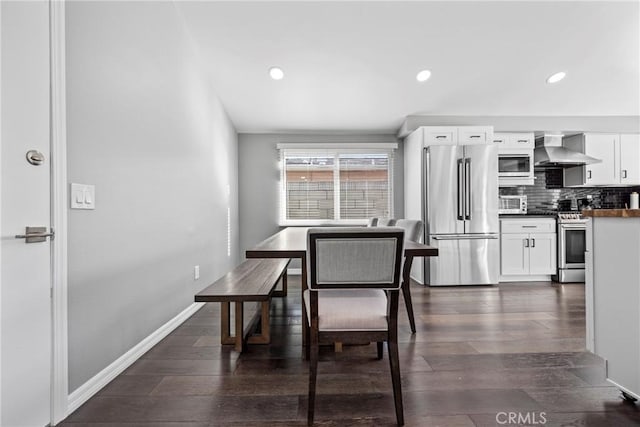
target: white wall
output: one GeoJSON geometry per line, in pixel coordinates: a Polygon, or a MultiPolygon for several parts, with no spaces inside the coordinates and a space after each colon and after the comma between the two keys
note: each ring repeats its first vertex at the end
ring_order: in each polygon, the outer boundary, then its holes
{"type": "Polygon", "coordinates": [[[197,53],[172,2],[67,2],[67,47],[68,182],[94,184],[96,188],[96,210],[69,210],[69,392],[73,391],[193,302],[193,295],[234,266],[238,262],[237,134],[200,67],[197,53]],[[193,281],[194,265],[200,265],[201,280],[193,281]]]}
{"type": "MultiPolygon", "coordinates": [[[[278,167],[279,155],[276,145],[281,142],[322,143],[359,142],[396,142],[395,135],[373,134],[349,134],[345,135],[331,134],[308,134],[240,134],[238,139],[239,153],[239,162],[240,218],[240,240],[241,258],[247,249],[281,229],[278,224],[279,218],[279,207],[280,171],[278,167]]],[[[394,154],[394,201],[395,217],[402,218],[404,206],[403,197],[403,147],[400,143],[394,154]]],[[[299,267],[294,262],[293,267],[299,267]]]]}

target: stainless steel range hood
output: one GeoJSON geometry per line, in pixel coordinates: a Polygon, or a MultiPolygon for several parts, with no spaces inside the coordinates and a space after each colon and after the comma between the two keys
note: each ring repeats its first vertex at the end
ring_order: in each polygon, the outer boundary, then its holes
{"type": "Polygon", "coordinates": [[[545,134],[543,138],[536,139],[536,146],[534,150],[534,167],[539,168],[564,168],[587,165],[597,163],[601,163],[602,159],[597,159],[579,152],[568,149],[562,145],[562,135],[558,134],[545,134]]]}

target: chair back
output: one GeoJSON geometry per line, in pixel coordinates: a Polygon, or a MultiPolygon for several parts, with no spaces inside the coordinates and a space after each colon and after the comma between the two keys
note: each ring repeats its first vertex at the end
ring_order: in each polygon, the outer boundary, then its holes
{"type": "Polygon", "coordinates": [[[396,220],[392,218],[378,218],[378,220],[376,226],[381,227],[387,227],[394,226],[396,220]]]}
{"type": "Polygon", "coordinates": [[[321,228],[309,228],[307,236],[307,256],[308,286],[310,290],[359,288],[400,289],[400,275],[402,268],[404,230],[400,228],[328,227],[321,228]]]}
{"type": "Polygon", "coordinates": [[[405,230],[405,239],[411,241],[419,243],[422,238],[423,228],[423,222],[419,220],[399,219],[395,223],[395,227],[401,228],[405,230]]]}

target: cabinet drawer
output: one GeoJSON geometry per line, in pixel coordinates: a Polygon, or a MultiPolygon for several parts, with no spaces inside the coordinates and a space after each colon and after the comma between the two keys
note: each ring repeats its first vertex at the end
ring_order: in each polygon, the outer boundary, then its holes
{"type": "Polygon", "coordinates": [[[501,223],[501,233],[528,233],[532,234],[537,233],[555,233],[556,229],[556,223],[555,219],[546,219],[542,220],[534,219],[529,220],[525,219],[504,219],[500,221],[501,223]]]}
{"type": "Polygon", "coordinates": [[[488,129],[484,127],[470,127],[466,128],[458,128],[458,145],[475,144],[485,144],[488,142],[493,140],[492,133],[491,129],[488,129]]]}

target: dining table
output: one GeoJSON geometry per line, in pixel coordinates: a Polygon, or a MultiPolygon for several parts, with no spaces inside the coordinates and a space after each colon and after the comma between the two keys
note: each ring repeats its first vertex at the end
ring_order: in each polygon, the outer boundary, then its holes
{"type": "MultiPolygon", "coordinates": [[[[287,227],[267,238],[246,251],[246,258],[280,258],[301,259],[301,274],[302,292],[307,288],[307,232],[310,227],[287,227]]],[[[414,257],[430,257],[438,255],[438,249],[428,245],[416,242],[405,240],[404,245],[404,263],[402,273],[402,282],[401,287],[410,323],[412,333],[416,333],[415,323],[410,290],[410,273],[414,257]]],[[[306,311],[302,309],[303,319],[303,324],[307,323],[306,311]]]]}

